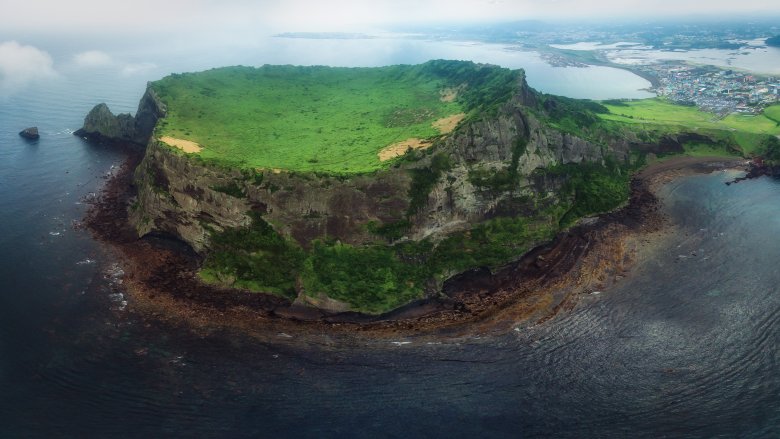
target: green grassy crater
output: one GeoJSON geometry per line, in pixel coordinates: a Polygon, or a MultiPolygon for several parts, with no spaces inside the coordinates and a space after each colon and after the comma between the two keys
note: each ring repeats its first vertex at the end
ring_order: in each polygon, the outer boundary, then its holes
{"type": "Polygon", "coordinates": [[[430,139],[442,133],[431,124],[439,119],[473,110],[481,105],[479,89],[504,90],[508,96],[522,72],[458,61],[433,61],[416,67],[404,65],[374,68],[299,67],[295,66],[227,67],[196,73],[174,74],[153,83],[152,87],[168,107],[168,115],[159,122],[155,133],[157,137],[168,136],[198,143],[204,149],[196,154],[203,158],[245,168],[277,168],[295,171],[320,171],[340,173],[364,173],[388,166],[388,162],[379,161],[378,152],[389,145],[412,138],[430,139]]]}

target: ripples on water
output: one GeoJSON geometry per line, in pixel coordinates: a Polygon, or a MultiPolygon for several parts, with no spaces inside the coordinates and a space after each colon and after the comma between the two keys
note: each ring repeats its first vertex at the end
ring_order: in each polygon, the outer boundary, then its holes
{"type": "Polygon", "coordinates": [[[80,197],[97,190],[104,174],[121,158],[117,153],[84,144],[69,134],[95,102],[105,100],[123,112],[134,109],[143,85],[121,86],[96,77],[89,93],[81,92],[90,81],[64,82],[2,102],[0,113],[0,223],[4,228],[0,241],[0,429],[5,437],[57,437],[66,432],[74,437],[203,436],[242,437],[546,437],[553,432],[556,437],[778,437],[780,421],[778,350],[780,300],[777,292],[780,224],[780,188],[775,180],[761,179],[725,186],[726,173],[686,178],[665,187],[670,213],[681,226],[681,233],[663,243],[636,272],[613,290],[583,297],[575,309],[542,325],[499,336],[453,340],[410,337],[348,345],[324,334],[305,344],[285,334],[276,342],[261,342],[231,333],[196,334],[184,329],[168,327],[119,310],[103,272],[111,262],[84,232],[74,231],[70,223],[84,215],[80,197]],[[27,144],[15,135],[23,127],[38,124],[43,137],[37,144],[27,144]]]}

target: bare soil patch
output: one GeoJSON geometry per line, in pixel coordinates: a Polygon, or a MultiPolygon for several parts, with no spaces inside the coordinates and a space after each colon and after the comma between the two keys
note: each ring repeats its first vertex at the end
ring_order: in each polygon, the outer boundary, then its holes
{"type": "Polygon", "coordinates": [[[445,88],[440,91],[440,100],[443,102],[452,102],[457,98],[458,94],[458,89],[454,88],[445,88]]]}
{"type": "MultiPolygon", "coordinates": [[[[431,141],[417,138],[410,138],[405,140],[391,144],[378,152],[380,161],[386,161],[405,154],[410,150],[425,149],[433,145],[431,141]]],[[[459,122],[465,118],[465,113],[460,113],[442,118],[432,122],[432,126],[442,134],[447,134],[453,131],[459,122]]]]}
{"type": "Polygon", "coordinates": [[[432,125],[435,128],[442,134],[447,134],[453,131],[459,122],[465,118],[465,113],[460,113],[453,115],[439,119],[433,122],[432,125]]]}
{"type": "Polygon", "coordinates": [[[417,149],[425,149],[431,146],[433,142],[416,138],[410,138],[403,141],[394,143],[384,148],[378,152],[378,154],[380,161],[385,161],[405,154],[410,149],[416,150],[417,149]]]}
{"type": "Polygon", "coordinates": [[[203,147],[197,143],[192,141],[181,139],[174,138],[169,136],[163,136],[159,138],[159,140],[171,146],[178,148],[187,153],[197,153],[202,151],[203,147]]]}

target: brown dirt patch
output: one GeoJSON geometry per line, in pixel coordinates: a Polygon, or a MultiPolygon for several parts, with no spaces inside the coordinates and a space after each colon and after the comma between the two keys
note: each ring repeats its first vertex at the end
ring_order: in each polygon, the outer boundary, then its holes
{"type": "Polygon", "coordinates": [[[443,102],[452,102],[457,98],[458,94],[458,89],[454,88],[446,88],[441,90],[440,91],[440,100],[443,102]]]}
{"type": "Polygon", "coordinates": [[[459,122],[465,118],[465,113],[459,113],[450,116],[439,119],[433,122],[432,125],[435,128],[442,134],[447,134],[453,131],[459,122]]]}
{"type": "Polygon", "coordinates": [[[431,146],[432,142],[416,138],[411,138],[403,141],[394,143],[384,148],[378,152],[379,161],[385,161],[405,154],[410,149],[416,150],[417,149],[425,149],[431,146]]]}
{"type": "MultiPolygon", "coordinates": [[[[384,148],[378,152],[378,156],[381,161],[389,160],[407,153],[409,149],[417,150],[418,149],[425,149],[433,145],[431,141],[415,138],[410,138],[399,142],[394,143],[384,148]]],[[[460,113],[445,117],[432,122],[432,126],[442,134],[447,134],[453,131],[459,122],[464,119],[466,113],[460,113]]]]}
{"type": "Polygon", "coordinates": [[[202,151],[203,147],[197,143],[192,141],[181,139],[174,138],[169,136],[163,136],[159,138],[159,140],[171,146],[178,148],[187,153],[197,153],[202,151]]]}

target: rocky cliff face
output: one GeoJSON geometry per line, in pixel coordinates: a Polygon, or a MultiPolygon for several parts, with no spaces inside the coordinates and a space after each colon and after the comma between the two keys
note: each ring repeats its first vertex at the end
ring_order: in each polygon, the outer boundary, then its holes
{"type": "Polygon", "coordinates": [[[609,155],[624,161],[629,155],[628,144],[597,145],[546,126],[537,119],[524,103],[534,100],[524,95],[529,89],[524,85],[516,98],[504,106],[495,117],[479,120],[462,127],[449,138],[442,149],[456,165],[439,182],[431,193],[426,207],[415,219],[415,239],[464,229],[475,223],[497,216],[511,216],[527,214],[534,209],[535,201],[543,199],[553,202],[563,182],[558,178],[535,174],[534,170],[547,168],[560,164],[588,162],[600,163],[609,155]],[[502,172],[509,174],[514,165],[518,181],[511,187],[484,187],[471,178],[477,172],[490,176],[502,172]]]}
{"type": "Polygon", "coordinates": [[[152,140],[147,149],[146,155],[136,171],[135,178],[138,189],[137,201],[131,208],[131,221],[141,236],[153,232],[167,233],[183,240],[200,252],[208,247],[209,230],[218,230],[250,224],[250,212],[257,212],[279,232],[293,237],[305,247],[315,238],[334,237],[347,243],[358,244],[375,239],[366,226],[369,221],[384,223],[400,220],[409,205],[406,196],[410,179],[407,173],[398,170],[381,172],[371,176],[358,176],[348,179],[325,176],[267,171],[260,173],[250,173],[199,163],[181,152],[175,151],[152,140]]]}
{"type": "MultiPolygon", "coordinates": [[[[183,240],[200,253],[208,249],[210,232],[249,224],[251,211],[257,212],[280,233],[290,236],[306,247],[313,238],[334,238],[350,244],[362,244],[383,239],[371,232],[372,226],[392,224],[409,220],[410,226],[404,233],[409,239],[438,238],[496,216],[527,215],[541,199],[554,204],[562,179],[533,173],[537,169],[564,163],[601,162],[607,154],[623,159],[628,155],[628,147],[619,145],[596,145],[546,126],[528,109],[536,104],[536,96],[522,80],[515,96],[492,116],[467,122],[433,148],[434,153],[446,155],[451,166],[441,174],[420,207],[410,216],[411,169],[429,166],[431,154],[419,161],[366,176],[340,177],[272,171],[252,172],[224,168],[203,162],[150,139],[145,157],[135,173],[139,196],[131,209],[131,220],[140,236],[154,232],[167,233],[183,240]],[[473,176],[488,176],[503,172],[518,176],[511,186],[487,187],[473,176]]],[[[152,91],[148,90],[134,119],[111,117],[106,107],[97,106],[88,118],[92,130],[102,135],[117,134],[122,138],[140,139],[139,130],[149,127],[165,110],[152,91]]]]}
{"type": "Polygon", "coordinates": [[[165,105],[160,101],[153,89],[147,85],[147,89],[140,102],[135,116],[128,114],[114,115],[105,103],[98,104],[86,115],[83,127],[73,134],[100,141],[119,142],[127,142],[138,145],[144,146],[148,143],[155,125],[158,119],[165,116],[166,110],[165,105]]]}

